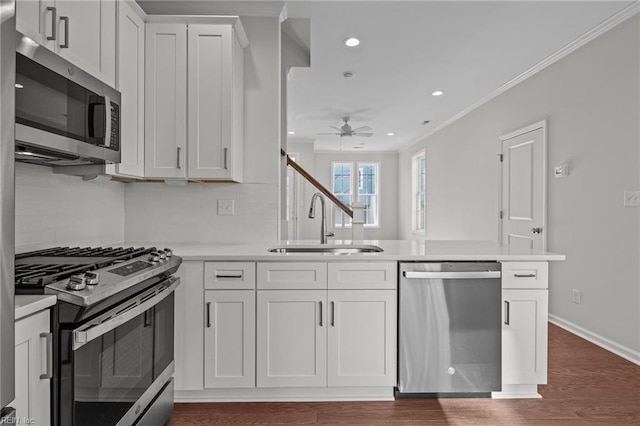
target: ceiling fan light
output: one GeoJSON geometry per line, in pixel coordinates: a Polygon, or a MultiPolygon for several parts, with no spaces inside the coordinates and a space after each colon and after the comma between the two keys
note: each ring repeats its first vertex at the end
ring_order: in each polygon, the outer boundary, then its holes
{"type": "Polygon", "coordinates": [[[360,40],[358,38],[354,37],[350,37],[344,40],[344,44],[348,47],[355,47],[359,45],[360,44],[360,40]]]}
{"type": "Polygon", "coordinates": [[[393,136],[396,134],[392,132],[388,132],[387,135],[388,136],[393,136]]]}
{"type": "Polygon", "coordinates": [[[437,90],[433,92],[432,91],[432,96],[442,96],[444,93],[445,92],[441,90],[437,90]]]}

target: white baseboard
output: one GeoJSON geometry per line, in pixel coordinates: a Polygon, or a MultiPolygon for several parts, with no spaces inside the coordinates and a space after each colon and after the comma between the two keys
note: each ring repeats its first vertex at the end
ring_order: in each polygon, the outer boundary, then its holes
{"type": "Polygon", "coordinates": [[[640,365],[640,352],[619,344],[583,328],[571,322],[551,314],[549,314],[549,322],[550,322],[564,329],[621,357],[637,365],[640,365]]]}

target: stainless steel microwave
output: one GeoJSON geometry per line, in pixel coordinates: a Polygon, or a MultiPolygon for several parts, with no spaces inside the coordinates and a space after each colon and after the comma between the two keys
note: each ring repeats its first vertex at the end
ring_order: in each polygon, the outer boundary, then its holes
{"type": "Polygon", "coordinates": [[[19,35],[16,62],[15,96],[16,144],[15,156],[17,161],[53,166],[68,166],[113,163],[120,163],[120,107],[121,97],[119,92],[52,52],[19,35]]]}

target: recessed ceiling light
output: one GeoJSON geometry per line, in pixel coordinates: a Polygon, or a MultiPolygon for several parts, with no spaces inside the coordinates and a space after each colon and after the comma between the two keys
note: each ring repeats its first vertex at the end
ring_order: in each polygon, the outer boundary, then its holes
{"type": "Polygon", "coordinates": [[[392,132],[388,132],[387,135],[388,136],[393,136],[396,134],[392,132]]]}
{"type": "Polygon", "coordinates": [[[358,38],[354,37],[350,37],[346,39],[345,38],[344,42],[347,47],[355,47],[359,45],[360,44],[360,40],[358,38]]]}
{"type": "Polygon", "coordinates": [[[440,96],[444,94],[444,91],[440,90],[437,90],[431,93],[433,94],[431,95],[436,96],[440,96]]]}
{"type": "Polygon", "coordinates": [[[19,83],[15,83],[15,88],[20,89],[22,89],[24,86],[23,85],[19,83]]]}
{"type": "Polygon", "coordinates": [[[354,75],[353,72],[348,71],[344,71],[346,72],[343,72],[343,77],[348,80],[352,79],[354,75]]]}
{"type": "Polygon", "coordinates": [[[295,135],[296,132],[294,131],[288,131],[288,134],[291,135],[295,135]]]}

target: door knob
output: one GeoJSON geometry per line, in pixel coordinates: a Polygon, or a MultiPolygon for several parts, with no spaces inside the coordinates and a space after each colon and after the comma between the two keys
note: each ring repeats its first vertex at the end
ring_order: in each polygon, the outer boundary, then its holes
{"type": "Polygon", "coordinates": [[[536,227],[532,228],[532,233],[535,234],[540,234],[542,232],[542,228],[540,227],[536,227]]]}

